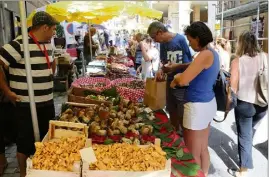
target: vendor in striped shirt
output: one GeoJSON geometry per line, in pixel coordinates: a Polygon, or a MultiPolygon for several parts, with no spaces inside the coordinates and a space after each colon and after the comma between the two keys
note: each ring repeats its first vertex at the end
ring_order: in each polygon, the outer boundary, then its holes
{"type": "MultiPolygon", "coordinates": [[[[52,48],[50,40],[55,33],[57,21],[52,16],[45,12],[37,12],[33,17],[31,30],[28,37],[32,78],[33,78],[33,86],[35,98],[40,135],[41,141],[49,129],[49,121],[55,117],[55,113],[53,99],[53,74],[55,70],[55,62],[52,57],[52,48]]],[[[4,46],[0,49],[0,64],[9,71],[9,87],[4,80],[3,73],[0,71],[0,88],[11,102],[16,105],[14,112],[18,127],[17,128],[18,132],[17,141],[17,156],[20,168],[21,177],[26,176],[26,158],[35,153],[34,141],[35,143],[32,123],[26,75],[22,36],[20,36],[4,46]]]]}

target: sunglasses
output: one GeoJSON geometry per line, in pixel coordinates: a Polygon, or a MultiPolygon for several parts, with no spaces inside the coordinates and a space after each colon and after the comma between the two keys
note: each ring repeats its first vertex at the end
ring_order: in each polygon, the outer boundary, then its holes
{"type": "Polygon", "coordinates": [[[156,37],[160,31],[158,29],[158,31],[150,35],[150,36],[155,42],[156,38],[156,37]]]}

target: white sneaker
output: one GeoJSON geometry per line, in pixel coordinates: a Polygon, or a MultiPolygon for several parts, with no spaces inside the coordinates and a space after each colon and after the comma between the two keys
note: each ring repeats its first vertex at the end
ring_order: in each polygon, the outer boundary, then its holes
{"type": "Polygon", "coordinates": [[[235,177],[246,177],[248,173],[247,171],[239,172],[241,171],[236,171],[235,173],[235,177]]]}

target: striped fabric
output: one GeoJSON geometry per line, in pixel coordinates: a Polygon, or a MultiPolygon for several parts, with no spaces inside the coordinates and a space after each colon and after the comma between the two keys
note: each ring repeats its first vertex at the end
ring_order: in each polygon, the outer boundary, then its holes
{"type": "MultiPolygon", "coordinates": [[[[15,92],[21,99],[21,102],[17,104],[29,105],[29,99],[27,81],[26,77],[25,62],[23,48],[22,36],[20,36],[13,41],[8,44],[4,45],[0,50],[0,60],[6,64],[9,68],[9,80],[11,91],[15,92]]],[[[46,104],[53,103],[53,84],[52,69],[49,69],[47,63],[46,58],[42,51],[38,47],[35,43],[32,38],[29,37],[29,42],[30,60],[32,72],[34,93],[37,106],[46,104]]],[[[51,43],[40,43],[41,48],[44,49],[45,44],[49,57],[52,66],[53,59],[52,58],[52,48],[51,43]]]]}

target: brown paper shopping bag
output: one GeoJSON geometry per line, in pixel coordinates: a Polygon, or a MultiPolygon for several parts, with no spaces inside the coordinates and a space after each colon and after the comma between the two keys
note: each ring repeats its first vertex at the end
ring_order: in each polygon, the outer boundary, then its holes
{"type": "Polygon", "coordinates": [[[153,110],[157,110],[162,109],[165,107],[166,103],[166,81],[160,81],[162,82],[157,81],[153,78],[147,78],[146,83],[146,87],[144,97],[144,104],[153,110]]]}

